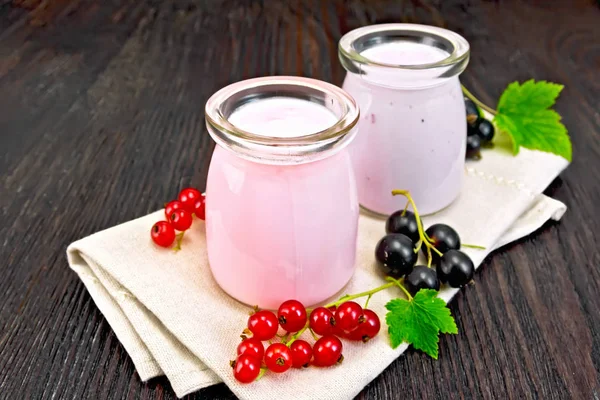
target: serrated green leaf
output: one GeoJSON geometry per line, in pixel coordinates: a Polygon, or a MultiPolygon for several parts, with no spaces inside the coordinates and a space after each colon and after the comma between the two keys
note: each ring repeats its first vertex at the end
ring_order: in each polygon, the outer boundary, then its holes
{"type": "Polygon", "coordinates": [[[572,145],[565,126],[560,122],[561,118],[559,114],[548,108],[553,105],[564,86],[544,81],[537,81],[529,80],[522,84],[514,82],[509,85],[501,96],[498,105],[498,113],[494,118],[494,122],[498,128],[511,136],[514,155],[519,152],[520,147],[548,152],[559,155],[570,161],[572,160],[572,145]]]}
{"type": "Polygon", "coordinates": [[[572,160],[572,146],[566,128],[560,121],[560,115],[553,110],[540,110],[533,111],[528,115],[511,115],[497,114],[494,121],[499,129],[510,134],[512,138],[513,148],[513,153],[518,154],[520,146],[530,149],[548,152],[559,155],[570,161],[572,160]]]}
{"type": "Polygon", "coordinates": [[[386,314],[386,322],[388,326],[388,330],[392,347],[395,348],[405,341],[410,343],[408,336],[410,335],[405,328],[407,325],[410,326],[413,318],[412,313],[412,308],[410,302],[404,299],[393,299],[386,304],[386,308],[390,311],[386,314]]]}
{"type": "Polygon", "coordinates": [[[437,326],[442,333],[456,334],[458,331],[455,321],[452,316],[444,301],[437,297],[438,292],[434,290],[420,290],[414,299],[415,307],[420,308],[423,312],[423,314],[428,316],[431,320],[433,324],[437,326]]]}
{"type": "Polygon", "coordinates": [[[437,298],[437,291],[431,290],[420,290],[411,301],[403,299],[394,299],[387,303],[386,307],[389,312],[385,315],[392,347],[395,348],[404,342],[412,344],[415,349],[421,350],[437,360],[438,352],[439,333],[457,333],[457,328],[454,320],[449,310],[443,300],[437,298]]]}
{"type": "Polygon", "coordinates": [[[545,81],[540,81],[536,82],[532,79],[525,82],[521,85],[517,82],[510,83],[501,96],[498,103],[498,112],[504,114],[518,114],[523,112],[523,106],[527,109],[546,109],[554,105],[557,98],[564,87],[563,85],[545,81]]]}
{"type": "Polygon", "coordinates": [[[432,358],[436,359],[438,358],[439,344],[439,330],[433,325],[428,323],[423,319],[415,316],[414,323],[415,321],[415,326],[418,330],[419,334],[412,337],[412,341],[410,342],[415,349],[420,350],[432,357],[432,358]]]}

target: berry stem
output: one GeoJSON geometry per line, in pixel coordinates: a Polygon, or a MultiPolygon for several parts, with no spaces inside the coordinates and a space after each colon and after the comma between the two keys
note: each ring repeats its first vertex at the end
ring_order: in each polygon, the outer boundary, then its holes
{"type": "Polygon", "coordinates": [[[286,346],[290,347],[292,343],[300,337],[309,327],[309,323],[307,322],[305,326],[290,338],[290,340],[286,343],[286,346]]]}
{"type": "Polygon", "coordinates": [[[485,250],[486,248],[486,247],[478,245],[468,244],[463,243],[462,242],[461,247],[466,247],[470,248],[477,249],[485,250]]]}
{"type": "Polygon", "coordinates": [[[407,297],[408,301],[412,301],[413,299],[412,295],[407,290],[402,283],[403,283],[404,278],[403,278],[400,280],[390,277],[386,277],[385,279],[393,283],[401,289],[407,297]]]}
{"type": "Polygon", "coordinates": [[[431,250],[428,246],[427,248],[427,259],[428,259],[427,263],[427,267],[430,268],[431,268],[432,260],[431,250]]]}
{"type": "Polygon", "coordinates": [[[388,282],[388,283],[370,290],[352,295],[347,295],[343,296],[335,302],[330,303],[325,305],[324,307],[327,308],[334,306],[336,307],[345,302],[348,301],[367,296],[374,294],[380,291],[385,290],[397,284],[393,282],[388,282]]]}
{"type": "Polygon", "coordinates": [[[425,232],[422,223],[418,210],[412,197],[409,191],[405,190],[396,189],[392,191],[392,195],[402,195],[407,198],[408,203],[412,206],[417,224],[420,240],[416,248],[415,247],[415,252],[418,252],[424,243],[427,249],[428,259],[428,266],[431,266],[432,257],[431,252],[432,250],[442,257],[442,253],[438,249],[433,246],[431,239],[425,232]]]}
{"type": "Polygon", "coordinates": [[[405,216],[407,211],[410,204],[410,203],[407,199],[407,201],[404,208],[402,213],[401,216],[405,216]]]}
{"type": "Polygon", "coordinates": [[[318,340],[318,337],[310,327],[308,328],[312,336],[315,341],[318,340]]]}
{"type": "Polygon", "coordinates": [[[277,335],[279,337],[281,337],[281,343],[286,343],[288,339],[289,335],[289,332],[286,332],[285,334],[281,336],[277,335]]]}
{"type": "Polygon", "coordinates": [[[497,114],[497,111],[490,107],[485,104],[478,99],[463,85],[461,85],[462,90],[466,97],[467,97],[471,100],[478,106],[482,109],[486,111],[494,116],[497,114]]]}
{"type": "Polygon", "coordinates": [[[365,302],[364,308],[366,308],[364,309],[368,308],[368,304],[373,295],[374,294],[369,294],[365,302]]]}
{"type": "Polygon", "coordinates": [[[260,368],[260,370],[259,374],[255,380],[256,381],[257,381],[262,378],[262,376],[266,373],[267,369],[268,368],[260,368]]]}
{"type": "Polygon", "coordinates": [[[177,252],[181,250],[181,245],[185,232],[186,231],[183,231],[177,234],[176,235],[176,244],[173,249],[176,253],[177,252]]]}

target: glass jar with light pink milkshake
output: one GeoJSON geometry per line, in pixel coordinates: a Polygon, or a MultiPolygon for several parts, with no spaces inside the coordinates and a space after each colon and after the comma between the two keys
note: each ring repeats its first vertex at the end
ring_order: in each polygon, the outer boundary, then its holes
{"type": "Polygon", "coordinates": [[[208,258],[213,275],[219,285],[231,296],[247,304],[276,309],[284,300],[297,299],[308,306],[322,301],[335,294],[348,282],[354,271],[359,207],[353,170],[347,147],[356,135],[359,113],[355,102],[347,93],[331,84],[307,78],[291,77],[268,77],[247,80],[230,85],[216,92],[207,102],[205,111],[208,131],[217,144],[210,165],[207,184],[206,227],[208,258]]]}
{"type": "Polygon", "coordinates": [[[463,37],[446,29],[414,24],[383,24],[359,28],[344,35],[339,43],[339,57],[348,73],[342,87],[356,99],[361,113],[358,136],[349,148],[355,169],[359,199],[362,206],[379,214],[387,215],[403,207],[391,194],[391,189],[404,189],[410,191],[422,214],[430,214],[445,208],[457,198],[462,187],[466,144],[466,123],[464,102],[458,77],[469,61],[469,44],[463,37]]]}

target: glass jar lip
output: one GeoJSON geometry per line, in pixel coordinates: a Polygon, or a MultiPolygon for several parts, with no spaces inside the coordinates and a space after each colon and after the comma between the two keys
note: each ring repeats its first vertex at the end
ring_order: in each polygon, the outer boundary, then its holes
{"type": "MultiPolygon", "coordinates": [[[[458,64],[466,64],[469,58],[470,48],[468,41],[460,35],[447,29],[426,25],[402,23],[391,23],[366,26],[355,29],[345,34],[339,41],[338,52],[341,60],[345,67],[350,64],[409,70],[424,70],[448,67],[458,64]],[[380,43],[384,43],[386,37],[397,37],[401,36],[413,38],[414,41],[426,44],[443,49],[449,53],[447,57],[436,62],[419,64],[394,64],[375,61],[361,55],[361,51],[357,47],[361,40],[374,39],[380,43]]],[[[457,73],[463,72],[461,68],[457,73]]]]}
{"type": "Polygon", "coordinates": [[[230,148],[246,158],[257,159],[268,162],[281,163],[296,158],[292,163],[309,161],[313,159],[323,157],[309,157],[316,152],[334,147],[340,142],[345,142],[345,136],[353,131],[359,119],[359,108],[353,97],[335,85],[311,78],[288,76],[269,76],[249,79],[233,83],[219,90],[208,99],[205,108],[205,115],[210,134],[217,143],[230,148]],[[225,112],[226,106],[233,98],[243,102],[244,96],[251,98],[256,97],[257,92],[264,91],[279,94],[272,96],[297,97],[289,93],[304,91],[304,97],[298,96],[309,100],[315,98],[331,100],[331,103],[339,107],[340,113],[336,116],[337,122],[326,129],[317,132],[304,135],[289,137],[277,137],[261,135],[241,129],[230,122],[225,112]]]}

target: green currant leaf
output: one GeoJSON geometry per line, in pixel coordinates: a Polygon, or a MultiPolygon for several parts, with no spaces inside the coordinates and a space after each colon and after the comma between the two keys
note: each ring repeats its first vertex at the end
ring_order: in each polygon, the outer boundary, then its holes
{"type": "Polygon", "coordinates": [[[572,161],[572,145],[565,126],[561,122],[561,118],[559,114],[549,108],[553,105],[564,86],[550,82],[529,80],[521,84],[514,82],[509,85],[501,95],[498,105],[497,114],[494,118],[494,122],[499,129],[507,133],[512,139],[514,155],[519,152],[520,147],[552,153],[563,157],[569,161],[572,161]]]}
{"type": "Polygon", "coordinates": [[[423,289],[418,292],[412,300],[398,299],[393,299],[386,304],[387,311],[386,318],[391,344],[394,349],[404,342],[411,344],[416,349],[421,350],[437,360],[438,352],[439,332],[456,334],[458,330],[453,317],[443,300],[437,298],[437,291],[423,289]]]}
{"type": "Polygon", "coordinates": [[[440,332],[448,334],[457,334],[458,330],[455,321],[450,312],[445,302],[441,299],[437,297],[438,292],[434,290],[420,290],[415,297],[413,301],[415,307],[421,310],[423,315],[427,315],[435,326],[437,326],[440,332]]]}

